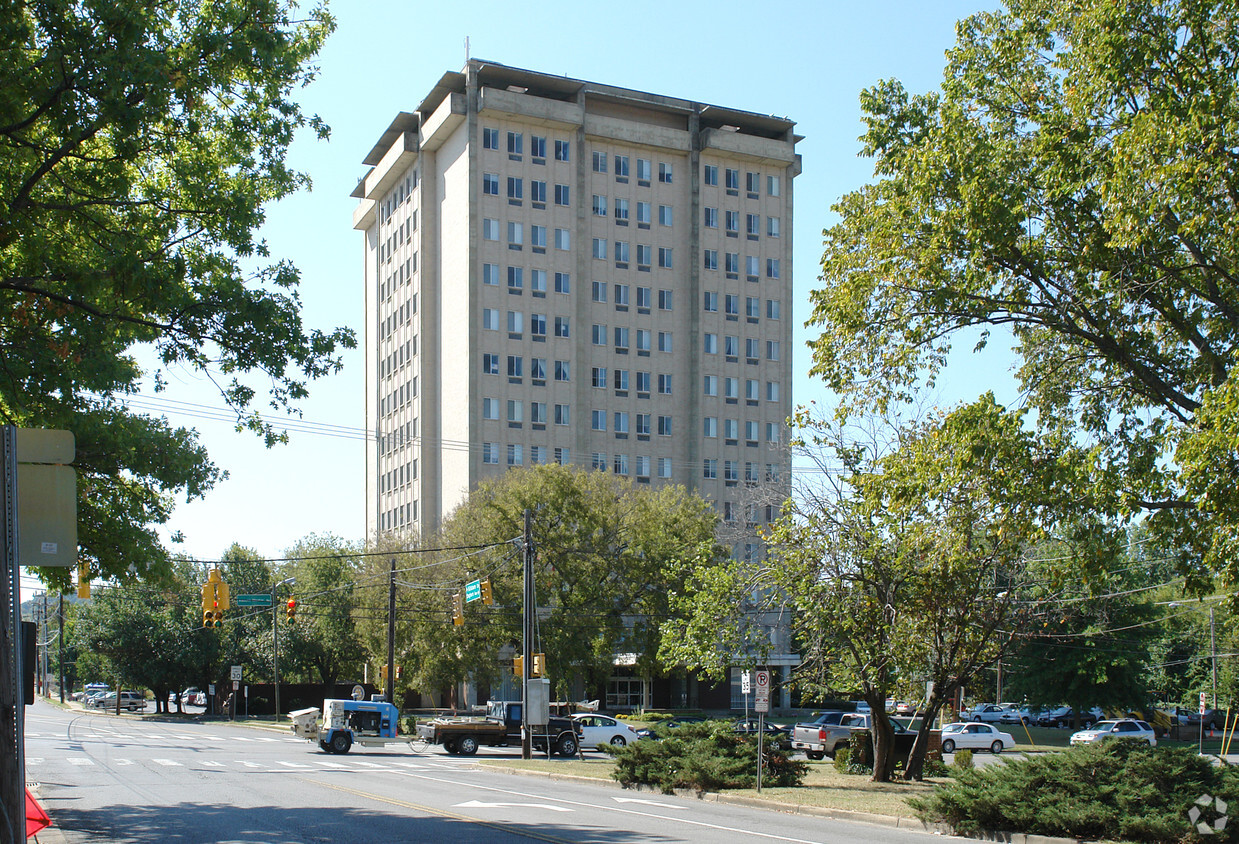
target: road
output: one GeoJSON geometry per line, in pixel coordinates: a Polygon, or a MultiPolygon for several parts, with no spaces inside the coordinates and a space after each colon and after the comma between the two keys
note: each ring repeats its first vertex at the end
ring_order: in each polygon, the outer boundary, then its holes
{"type": "MultiPolygon", "coordinates": [[[[38,782],[41,799],[68,844],[112,842],[344,842],[468,841],[473,842],[708,842],[756,844],[796,842],[901,844],[943,839],[914,831],[844,822],[597,785],[510,774],[432,750],[419,756],[404,748],[384,751],[357,749],[343,757],[321,753],[313,745],[281,733],[228,724],[66,711],[40,701],[26,711],[27,780],[38,782]]],[[[509,749],[486,749],[481,752],[497,756],[520,755],[509,749]]]]}

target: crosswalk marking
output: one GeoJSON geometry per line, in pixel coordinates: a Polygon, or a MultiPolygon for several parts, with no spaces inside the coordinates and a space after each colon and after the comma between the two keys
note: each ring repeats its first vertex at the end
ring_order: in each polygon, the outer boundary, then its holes
{"type": "Polygon", "coordinates": [[[326,767],[338,769],[346,769],[350,767],[342,763],[320,759],[313,759],[315,763],[326,767]]]}
{"type": "Polygon", "coordinates": [[[41,764],[46,760],[42,757],[26,757],[26,764],[41,764]]]}
{"type": "Polygon", "coordinates": [[[201,763],[202,765],[212,767],[226,767],[224,763],[216,761],[208,760],[201,763]]]}
{"type": "Polygon", "coordinates": [[[360,760],[352,760],[352,765],[371,768],[384,768],[388,767],[387,765],[360,760]]]}
{"type": "Polygon", "coordinates": [[[70,757],[68,760],[71,765],[78,766],[92,766],[96,763],[91,759],[84,757],[70,757]]]}
{"type": "Polygon", "coordinates": [[[170,767],[178,767],[182,766],[182,763],[168,759],[157,758],[150,760],[160,765],[170,767]]]}
{"type": "Polygon", "coordinates": [[[313,767],[309,765],[300,763],[283,761],[277,760],[277,764],[290,768],[299,769],[307,769],[313,767]]]}
{"type": "Polygon", "coordinates": [[[135,761],[128,759],[116,759],[113,763],[117,766],[126,766],[133,765],[135,761]]]}
{"type": "Polygon", "coordinates": [[[264,767],[257,763],[245,760],[233,760],[240,764],[250,768],[259,768],[264,767]]]}

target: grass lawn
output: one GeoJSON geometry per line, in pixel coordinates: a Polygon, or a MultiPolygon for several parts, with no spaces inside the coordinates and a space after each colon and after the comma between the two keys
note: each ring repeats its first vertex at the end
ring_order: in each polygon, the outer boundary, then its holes
{"type": "MultiPolygon", "coordinates": [[[[839,774],[834,768],[831,761],[812,762],[803,786],[796,788],[764,788],[759,795],[755,789],[728,790],[726,793],[783,803],[905,817],[915,817],[905,801],[906,797],[927,793],[938,780],[928,780],[923,783],[873,783],[863,776],[839,774]]],[[[596,757],[584,760],[546,759],[518,760],[508,759],[478,760],[478,764],[503,769],[522,769],[557,774],[590,777],[611,781],[612,759],[596,757]]]]}

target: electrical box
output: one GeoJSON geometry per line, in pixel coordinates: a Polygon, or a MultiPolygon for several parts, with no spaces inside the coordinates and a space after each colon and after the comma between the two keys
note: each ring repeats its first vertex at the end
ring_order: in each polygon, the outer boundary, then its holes
{"type": "Polygon", "coordinates": [[[527,689],[528,703],[527,724],[538,726],[549,724],[550,715],[550,680],[543,678],[529,679],[527,689]]]}

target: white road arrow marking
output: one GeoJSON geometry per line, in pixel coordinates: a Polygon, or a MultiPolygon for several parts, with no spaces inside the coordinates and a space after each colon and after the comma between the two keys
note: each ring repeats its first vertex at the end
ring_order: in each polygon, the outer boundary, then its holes
{"type": "Polygon", "coordinates": [[[632,803],[648,805],[662,808],[679,809],[685,809],[689,807],[675,804],[670,804],[643,799],[635,798],[613,797],[614,800],[621,803],[632,803]]]}
{"type": "Polygon", "coordinates": [[[498,808],[502,807],[535,808],[561,812],[570,812],[574,810],[564,807],[550,804],[530,803],[504,802],[485,802],[475,800],[455,805],[455,808],[498,808]]]}

